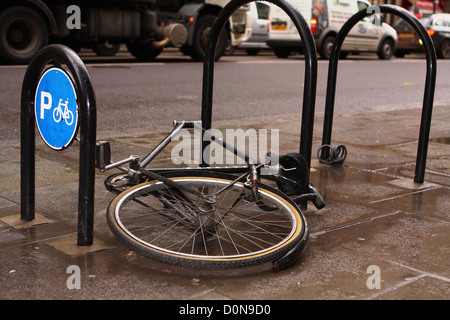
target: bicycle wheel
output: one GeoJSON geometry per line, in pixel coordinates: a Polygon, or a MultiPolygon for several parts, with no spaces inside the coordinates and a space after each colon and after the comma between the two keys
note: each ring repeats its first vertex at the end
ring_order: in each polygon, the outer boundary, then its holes
{"type": "Polygon", "coordinates": [[[74,116],[72,111],[68,110],[67,113],[65,113],[64,117],[65,121],[68,126],[72,125],[72,124],[74,120],[74,116]]]}
{"type": "Polygon", "coordinates": [[[54,107],[53,113],[53,117],[54,121],[58,123],[59,122],[61,121],[62,115],[62,111],[59,110],[61,109],[55,108],[54,107]]]}
{"type": "MultiPolygon", "coordinates": [[[[206,207],[198,196],[170,187],[159,181],[150,181],[135,186],[119,194],[110,204],[107,211],[107,220],[112,231],[134,249],[162,262],[176,264],[184,267],[218,269],[234,268],[275,261],[301,242],[306,245],[308,234],[306,222],[300,210],[287,196],[268,186],[259,185],[259,201],[253,201],[251,190],[241,182],[237,182],[233,186],[222,192],[206,207]],[[270,210],[266,210],[260,205],[261,201],[270,206],[270,210]]],[[[169,176],[171,180],[210,195],[230,184],[237,177],[215,173],[196,172],[192,174],[177,173],[169,176]]]]}

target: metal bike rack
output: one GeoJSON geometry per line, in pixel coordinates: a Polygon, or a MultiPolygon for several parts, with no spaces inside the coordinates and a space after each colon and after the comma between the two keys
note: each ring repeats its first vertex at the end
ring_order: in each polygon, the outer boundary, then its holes
{"type": "Polygon", "coordinates": [[[80,141],[79,175],[78,224],[78,246],[92,246],[93,239],[94,194],[95,176],[96,115],[96,102],[93,89],[87,69],[77,54],[67,47],[60,45],[49,45],[38,52],[28,67],[23,81],[21,99],[21,210],[20,214],[21,220],[32,221],[35,217],[35,106],[35,96],[39,80],[43,72],[51,65],[58,67],[65,65],[70,72],[76,92],[79,115],[80,141]]]}
{"type": "MultiPolygon", "coordinates": [[[[336,83],[338,62],[340,50],[343,42],[348,33],[354,25],[362,19],[375,13],[390,13],[400,16],[412,26],[422,39],[426,55],[427,68],[420,129],[419,139],[414,181],[420,184],[424,182],[425,167],[427,155],[428,144],[431,122],[435,85],[437,68],[436,61],[436,55],[434,45],[426,29],[416,17],[406,10],[400,7],[392,5],[381,5],[377,6],[372,6],[353,15],[343,26],[337,35],[333,46],[331,50],[331,54],[329,64],[325,111],[322,145],[330,145],[331,139],[336,83]]],[[[328,158],[328,149],[324,149],[323,154],[323,158],[328,158]]]]}
{"type": "MultiPolygon", "coordinates": [[[[317,78],[317,58],[315,42],[309,27],[307,23],[299,11],[291,2],[284,0],[270,0],[270,2],[278,6],[287,13],[294,23],[300,35],[305,56],[305,73],[304,82],[303,105],[301,127],[300,153],[304,156],[310,167],[313,132],[317,78]]],[[[205,56],[203,72],[202,110],[201,119],[203,128],[207,130],[211,128],[213,89],[214,73],[215,51],[216,46],[221,31],[233,13],[240,7],[255,0],[232,0],[224,7],[217,17],[215,24],[211,28],[209,41],[207,45],[205,56]]],[[[203,142],[203,151],[209,142],[203,142]]],[[[202,166],[206,166],[204,159],[202,166]]]]}

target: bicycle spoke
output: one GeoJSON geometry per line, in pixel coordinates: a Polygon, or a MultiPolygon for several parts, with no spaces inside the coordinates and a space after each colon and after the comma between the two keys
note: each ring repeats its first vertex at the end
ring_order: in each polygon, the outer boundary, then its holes
{"type": "Polygon", "coordinates": [[[260,207],[253,199],[252,191],[241,182],[220,179],[184,178],[171,183],[170,185],[160,182],[145,184],[136,190],[124,191],[131,195],[119,204],[116,216],[130,237],[134,238],[145,247],[158,249],[159,254],[169,253],[183,257],[195,257],[194,260],[227,258],[221,262],[233,261],[233,257],[258,256],[265,252],[271,252],[289,239],[296,225],[295,218],[289,211],[287,206],[280,205],[272,195],[261,192],[261,199],[274,210],[266,210],[260,207]],[[182,189],[174,186],[179,184],[183,184],[182,189]],[[187,190],[196,190],[195,194],[187,190]]]}

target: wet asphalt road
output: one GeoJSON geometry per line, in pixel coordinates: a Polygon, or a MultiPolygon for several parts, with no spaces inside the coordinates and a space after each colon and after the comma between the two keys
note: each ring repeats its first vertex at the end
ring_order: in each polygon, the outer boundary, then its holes
{"type": "MultiPolygon", "coordinates": [[[[170,125],[172,120],[200,120],[203,67],[203,63],[196,63],[176,52],[170,51],[163,53],[154,63],[143,63],[133,59],[127,52],[120,52],[118,56],[109,59],[99,58],[88,52],[81,53],[90,74],[96,95],[97,103],[98,130],[118,130],[165,125],[170,125]]],[[[304,62],[303,57],[299,55],[286,59],[279,59],[270,54],[252,56],[238,55],[223,57],[215,66],[213,120],[222,120],[297,113],[301,111],[303,98],[304,62]]],[[[426,67],[424,57],[418,56],[381,61],[374,55],[351,56],[339,64],[336,98],[336,108],[352,110],[364,108],[389,109],[405,108],[422,104],[426,67]]],[[[1,121],[0,138],[18,138],[20,134],[20,93],[26,66],[0,66],[0,115],[1,121]]],[[[438,60],[438,72],[435,97],[436,102],[450,100],[450,61],[438,60]]],[[[325,102],[328,61],[319,60],[318,69],[316,107],[317,112],[323,111],[325,102]]]]}

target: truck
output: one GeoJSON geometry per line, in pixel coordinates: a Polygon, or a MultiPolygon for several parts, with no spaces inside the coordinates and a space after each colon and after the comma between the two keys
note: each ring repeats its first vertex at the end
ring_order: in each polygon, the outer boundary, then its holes
{"type": "MultiPolygon", "coordinates": [[[[175,0],[1,0],[0,5],[0,62],[8,64],[27,64],[40,49],[50,43],[59,43],[69,46],[76,52],[83,48],[90,48],[99,55],[114,55],[122,44],[125,44],[129,52],[138,59],[149,61],[154,59],[167,47],[179,48],[184,54],[191,56],[194,61],[202,61],[209,33],[218,13],[230,1],[224,0],[193,0],[189,1],[175,0]]],[[[251,37],[251,28],[247,24],[248,4],[234,12],[220,36],[216,50],[216,59],[220,58],[227,45],[237,46],[251,37]]]]}

